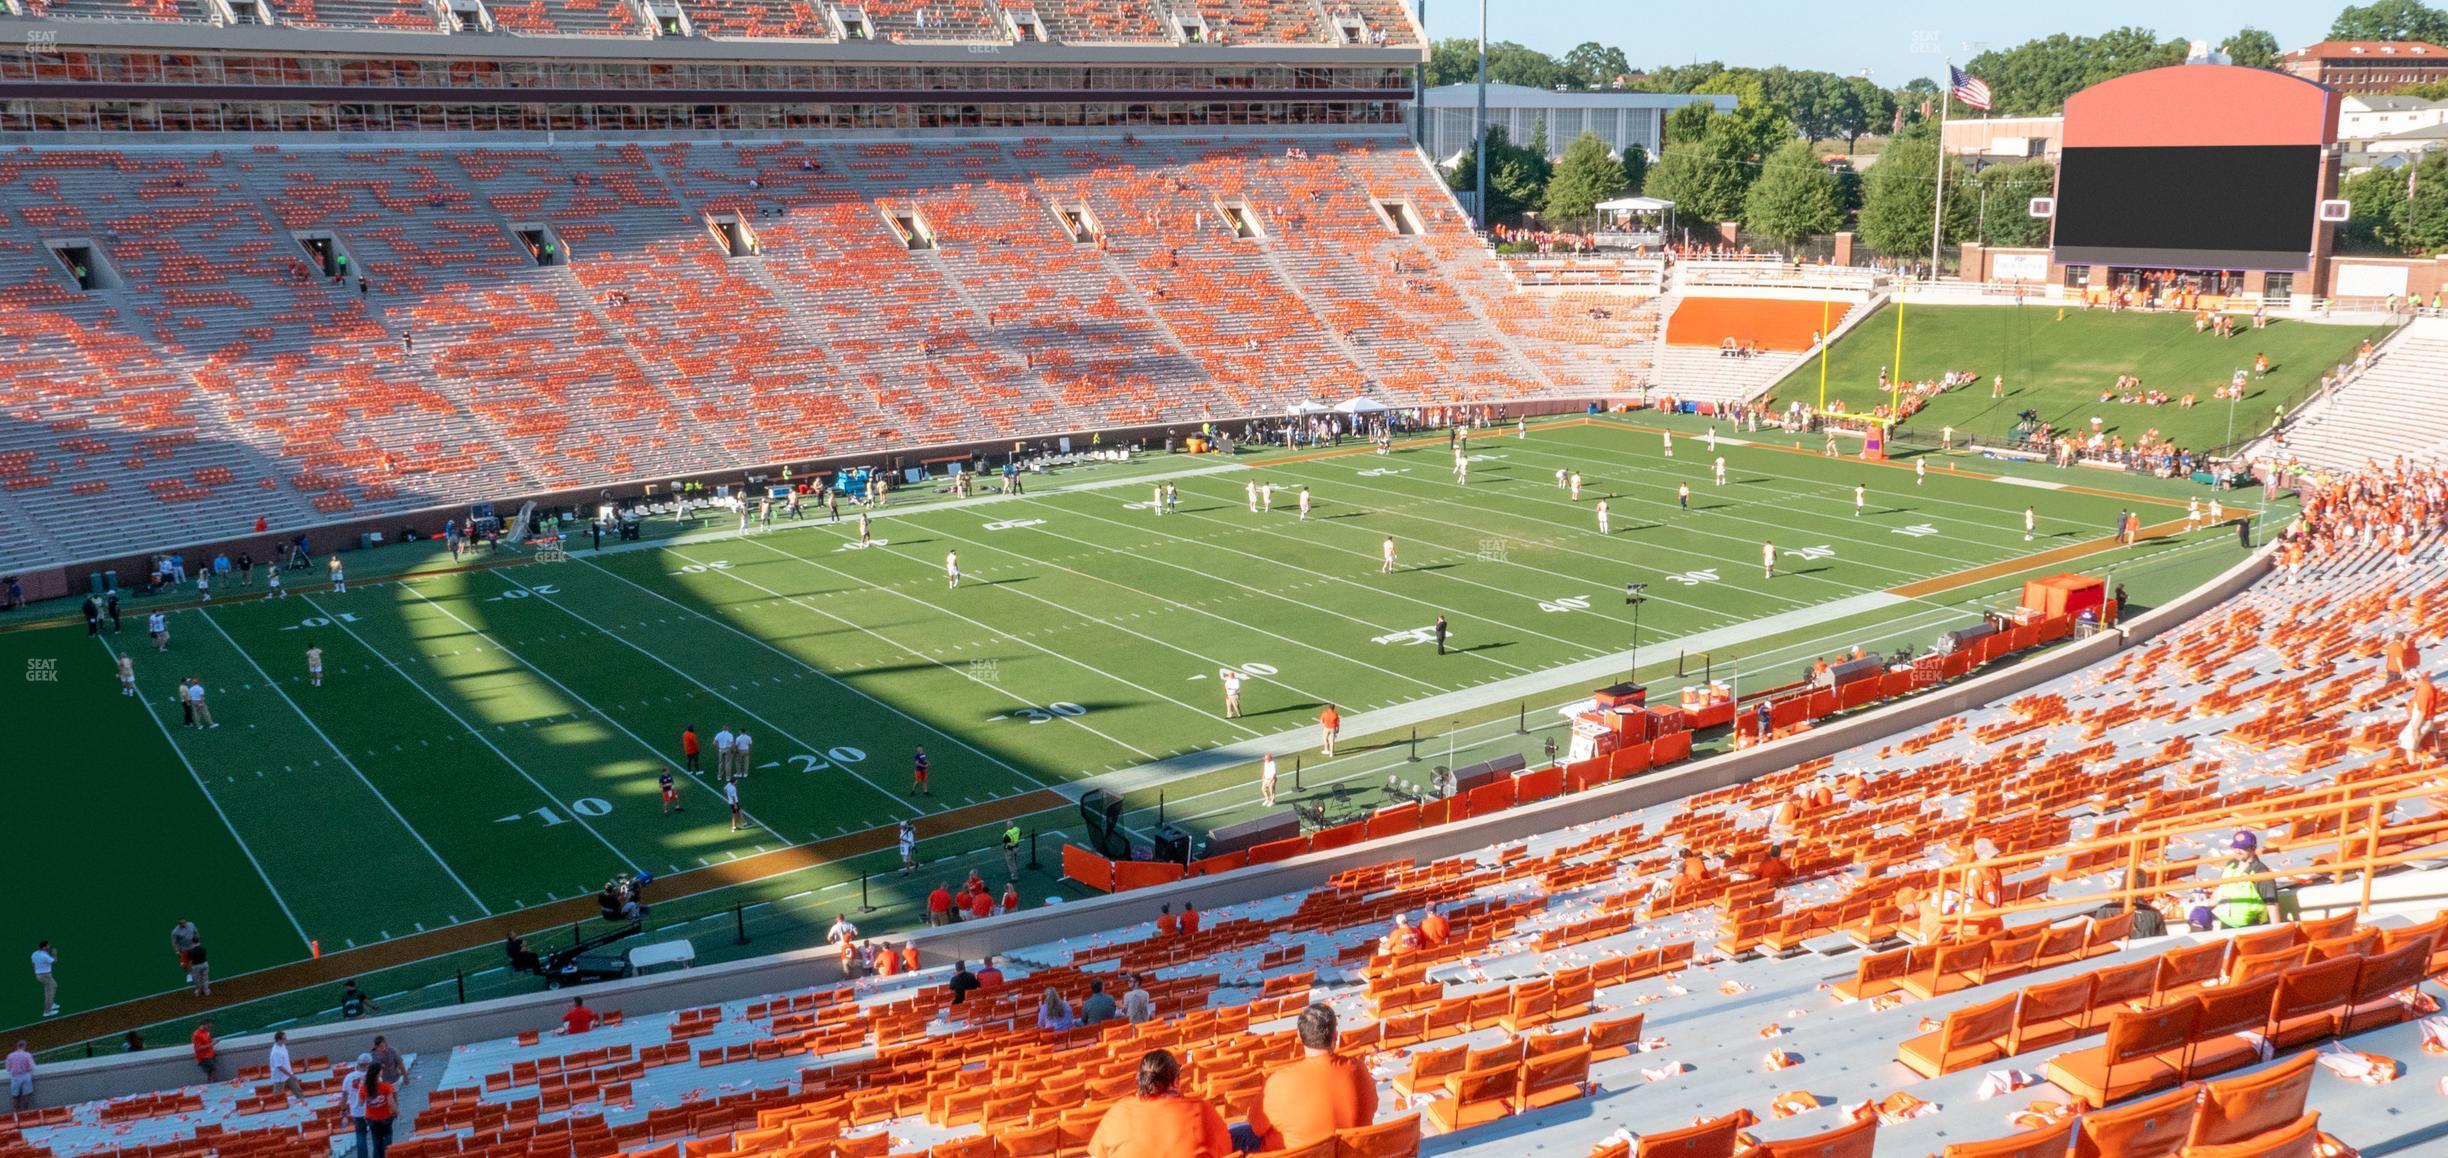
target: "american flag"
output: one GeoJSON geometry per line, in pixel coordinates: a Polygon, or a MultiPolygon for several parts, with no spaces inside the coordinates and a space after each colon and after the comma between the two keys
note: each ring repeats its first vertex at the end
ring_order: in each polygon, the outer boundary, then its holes
{"type": "Polygon", "coordinates": [[[1954,99],[1970,107],[1985,111],[1990,109],[1992,101],[1990,89],[1985,82],[1961,69],[1950,65],[1950,83],[1954,99]]]}

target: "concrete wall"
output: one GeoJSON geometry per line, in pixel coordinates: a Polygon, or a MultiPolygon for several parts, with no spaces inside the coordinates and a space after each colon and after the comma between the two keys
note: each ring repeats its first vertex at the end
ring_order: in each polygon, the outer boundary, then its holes
{"type": "MultiPolygon", "coordinates": [[[[1761,747],[1722,754],[1636,779],[1445,826],[1171,886],[1057,905],[975,924],[893,936],[890,940],[915,942],[930,965],[1094,935],[1152,919],[1160,903],[1190,898],[1208,910],[1313,889],[1344,869],[1395,860],[1421,863],[1677,800],[1868,744],[1966,710],[2002,701],[2180,626],[2250,586],[2267,571],[2267,545],[2202,587],[2113,630],[2010,663],[1995,671],[1761,747]]],[[[421,1055],[427,1075],[457,1044],[508,1037],[525,1030],[554,1028],[569,999],[568,992],[540,992],[454,1007],[295,1030],[290,1042],[294,1056],[355,1056],[379,1032],[405,1053],[421,1055]]],[[[640,1016],[830,983],[840,978],[832,953],[814,949],[584,987],[590,1006],[640,1016]]],[[[194,1068],[183,1047],[45,1066],[38,1078],[39,1105],[52,1105],[176,1087],[193,1079],[194,1068]]],[[[270,1039],[254,1036],[223,1041],[220,1052],[227,1070],[263,1063],[270,1039]]],[[[924,974],[902,984],[925,985],[941,978],[924,974]]]]}

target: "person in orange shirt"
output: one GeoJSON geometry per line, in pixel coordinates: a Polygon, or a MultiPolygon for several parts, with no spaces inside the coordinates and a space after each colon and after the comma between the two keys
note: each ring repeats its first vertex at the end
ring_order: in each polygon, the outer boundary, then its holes
{"type": "MultiPolygon", "coordinates": [[[[1966,871],[1944,872],[1941,876],[1942,885],[1936,895],[1936,904],[1922,906],[1921,917],[1926,943],[1955,924],[1954,915],[1966,909],[1993,909],[2001,903],[2003,891],[2002,874],[1993,864],[1966,871]]],[[[1968,837],[1958,837],[1947,846],[1952,865],[1965,865],[1979,858],[1976,842],[1968,837]]],[[[1991,933],[2003,928],[2003,920],[1994,914],[1962,923],[1966,934],[1991,933]]]]}
{"type": "Polygon", "coordinates": [[[920,952],[914,943],[905,943],[901,951],[902,971],[915,973],[921,966],[920,952]]]}
{"type": "Polygon", "coordinates": [[[2438,687],[2426,677],[2414,673],[2412,694],[2408,708],[2408,720],[2399,737],[2399,746],[2408,760],[2415,759],[2427,747],[2439,698],[2438,687]]]}
{"type": "Polygon", "coordinates": [[[1201,918],[1193,902],[1186,900],[1179,921],[1180,934],[1185,937],[1194,936],[1199,931],[1201,918]]]}
{"type": "Polygon", "coordinates": [[[212,1031],[214,1023],[209,1017],[199,1022],[191,1037],[193,1056],[206,1082],[218,1082],[216,1044],[212,1031]]]}
{"type": "Polygon", "coordinates": [[[1793,876],[1793,869],[1781,858],[1781,845],[1770,845],[1766,854],[1751,870],[1753,879],[1779,885],[1793,876]]]}
{"type": "Polygon", "coordinates": [[[1105,1112],[1087,1146],[1090,1158],[1231,1158],[1235,1144],[1223,1118],[1213,1106],[1176,1091],[1180,1065],[1169,1051],[1157,1048],[1144,1055],[1137,1070],[1137,1095],[1117,1103],[1105,1112]]]}
{"type": "Polygon", "coordinates": [[[1319,719],[1323,741],[1322,752],[1325,757],[1332,758],[1335,753],[1335,746],[1342,718],[1333,704],[1328,703],[1320,714],[1319,719]]]}
{"type": "Polygon", "coordinates": [[[1417,928],[1421,947],[1431,949],[1440,947],[1446,943],[1450,935],[1450,922],[1440,913],[1432,908],[1426,911],[1417,928]]]}
{"type": "Polygon", "coordinates": [[[1155,920],[1156,931],[1159,937],[1171,939],[1178,934],[1178,922],[1168,903],[1160,907],[1160,915],[1155,920]]]}
{"type": "Polygon", "coordinates": [[[1235,1129],[1233,1139],[1244,1150],[1260,1152],[1297,1150],[1334,1139],[1337,1130],[1371,1125],[1376,1115],[1379,1094],[1367,1067],[1357,1059],[1336,1055],[1337,1021],[1333,1010],[1324,1004],[1310,1004],[1301,1014],[1296,1025],[1306,1056],[1268,1075],[1260,1097],[1249,1111],[1246,1126],[1235,1129]]]}

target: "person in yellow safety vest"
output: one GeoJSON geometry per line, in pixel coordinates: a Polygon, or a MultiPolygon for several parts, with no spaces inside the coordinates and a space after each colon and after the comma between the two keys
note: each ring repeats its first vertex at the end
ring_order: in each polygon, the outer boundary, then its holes
{"type": "Polygon", "coordinates": [[[2229,850],[2230,859],[2220,872],[2221,882],[2213,893],[2212,916],[2218,926],[2229,928],[2253,927],[2269,923],[2269,903],[2275,896],[2274,882],[2239,879],[2269,872],[2257,854],[2257,839],[2250,831],[2237,832],[2229,850]]]}

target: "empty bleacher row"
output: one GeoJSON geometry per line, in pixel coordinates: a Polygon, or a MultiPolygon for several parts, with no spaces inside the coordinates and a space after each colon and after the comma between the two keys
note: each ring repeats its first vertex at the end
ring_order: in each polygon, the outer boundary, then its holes
{"type": "MultiPolygon", "coordinates": [[[[1115,43],[1174,44],[1190,37],[1247,45],[1364,44],[1406,46],[1420,43],[1415,23],[1399,0],[1212,0],[1178,7],[1190,20],[1174,22],[1175,6],[1152,0],[1035,0],[1029,3],[999,3],[994,0],[865,0],[852,4],[826,0],[681,0],[696,33],[717,38],[786,38],[836,42],[846,37],[895,41],[1115,43]]],[[[643,8],[631,0],[495,0],[485,6],[496,31],[525,36],[640,37],[649,35],[643,8]]],[[[441,33],[448,31],[441,5],[430,0],[279,0],[269,6],[270,22],[299,28],[441,33]]],[[[195,0],[29,0],[25,14],[40,18],[218,24],[213,6],[195,0]]]]}
{"type": "Polygon", "coordinates": [[[1260,414],[1312,395],[1369,391],[1390,404],[1586,396],[1633,388],[1657,326],[1637,300],[1594,292],[1541,297],[1516,290],[1415,151],[1399,140],[1249,137],[1170,140],[609,145],[548,148],[18,150],[0,155],[0,248],[17,258],[0,320],[0,375],[9,399],[0,439],[0,495],[37,533],[0,541],[0,570],[243,534],[260,516],[280,530],[455,501],[1016,433],[1260,414]],[[351,261],[336,279],[304,243],[329,244],[351,261]],[[72,261],[62,239],[93,247],[72,261]]]}
{"type": "Polygon", "coordinates": [[[2292,462],[2323,472],[2360,470],[2375,457],[2374,446],[2400,446],[2409,460],[2434,463],[2448,457],[2448,416],[2436,402],[2436,385],[2448,371],[2448,319],[2418,318],[2380,349],[2372,365],[2325,399],[2311,403],[2277,441],[2264,440],[2248,450],[2249,456],[2276,464],[2292,462]]]}
{"type": "MultiPolygon", "coordinates": [[[[1708,402],[1740,402],[1756,399],[1816,352],[1810,336],[1821,325],[1822,309],[1817,301],[1727,298],[1676,294],[1661,302],[1667,333],[1655,346],[1655,365],[1650,373],[1659,391],[1679,399],[1708,402]],[[1730,337],[1739,344],[1757,341],[1761,349],[1749,354],[1729,354],[1721,344],[1730,337]],[[1704,316],[1688,323],[1683,316],[1688,310],[1704,316]]],[[[1861,302],[1837,303],[1828,333],[1840,333],[1849,319],[1873,308],[1861,302]]]]}
{"type": "MultiPolygon", "coordinates": [[[[1402,860],[1343,871],[1318,889],[1212,910],[1197,933],[1160,932],[1153,922],[1013,949],[1002,985],[950,1005],[947,968],[757,995],[652,1016],[611,1017],[583,1037],[535,1033],[466,1044],[418,1068],[427,1097],[400,1158],[736,1154],[1055,1158],[1082,1154],[1105,1106],[1128,1094],[1139,1054],[1161,1045],[1185,1058],[1190,1090],[1240,1117],[1272,1068],[1295,1056],[1289,1021],[1309,1001],[1325,1002],[1380,1087],[1379,1121],[1311,1152],[1311,1158],[1446,1154],[1730,1154],[1746,1135],[1767,1155],[1878,1154],[2303,1154],[2316,1132],[2372,1147],[2417,1136],[2424,1123],[2388,1114],[2448,1077],[2429,981],[2448,971],[2448,919],[2327,881],[2374,854],[2405,862],[2448,841],[2434,798],[2448,769],[2391,748],[2405,694],[2382,644],[2403,631],[2430,640],[2448,607],[2448,566],[2433,538],[2406,569],[2376,548],[2334,557],[2297,582],[2270,581],[2145,645],[1995,703],[1745,783],[1421,865],[1402,860]],[[2272,870],[2299,879],[2302,921],[2236,930],[2183,931],[2204,864],[2239,831],[2257,833],[2272,870]],[[1038,1029],[1045,992],[1078,1007],[1094,979],[1117,991],[1143,977],[1156,1015],[1146,1023],[1038,1029]],[[2178,932],[2156,937],[2098,899],[2129,883],[2157,891],[2178,932]],[[1432,909],[1452,926],[1443,945],[1416,945],[1410,923],[1432,909]]],[[[0,1153],[198,1158],[241,1136],[243,1154],[306,1153],[335,1128],[327,1101],[296,1108],[248,1080],[51,1111],[0,1124],[0,1153]]]]}

